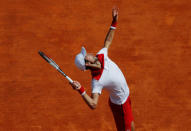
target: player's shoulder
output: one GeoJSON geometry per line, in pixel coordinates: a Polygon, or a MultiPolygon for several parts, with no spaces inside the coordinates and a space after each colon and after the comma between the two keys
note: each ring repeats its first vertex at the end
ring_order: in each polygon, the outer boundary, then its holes
{"type": "Polygon", "coordinates": [[[92,87],[94,87],[101,86],[101,85],[100,81],[93,78],[92,79],[91,84],[92,82],[92,87]]]}
{"type": "Polygon", "coordinates": [[[92,83],[99,83],[99,80],[98,80],[94,78],[92,78],[92,83]]]}
{"type": "Polygon", "coordinates": [[[97,54],[102,54],[107,55],[108,51],[109,50],[105,47],[100,50],[99,51],[97,54]]]}

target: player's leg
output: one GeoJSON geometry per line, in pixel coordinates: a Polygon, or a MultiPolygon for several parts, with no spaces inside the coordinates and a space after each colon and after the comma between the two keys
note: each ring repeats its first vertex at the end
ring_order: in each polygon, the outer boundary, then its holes
{"type": "Polygon", "coordinates": [[[124,117],[123,113],[123,109],[121,105],[119,105],[113,104],[109,99],[109,103],[111,110],[112,111],[116,126],[117,130],[118,131],[125,131],[125,125],[124,119],[123,115],[124,117]]]}
{"type": "Polygon", "coordinates": [[[122,105],[123,109],[124,116],[125,126],[125,130],[128,131],[134,131],[135,129],[133,118],[131,106],[131,101],[129,96],[128,98],[124,104],[122,105]]]}
{"type": "Polygon", "coordinates": [[[129,96],[127,100],[123,105],[119,105],[113,104],[110,100],[109,103],[110,107],[112,111],[116,125],[117,131],[134,131],[135,129],[133,118],[131,107],[131,102],[129,96]]]}

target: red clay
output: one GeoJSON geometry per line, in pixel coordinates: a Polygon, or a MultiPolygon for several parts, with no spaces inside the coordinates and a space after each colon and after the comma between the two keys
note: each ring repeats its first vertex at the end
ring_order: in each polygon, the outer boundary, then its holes
{"type": "Polygon", "coordinates": [[[80,72],[74,64],[75,55],[80,51],[82,44],[86,47],[87,51],[95,53],[103,47],[103,43],[111,22],[111,9],[115,4],[119,9],[119,21],[114,40],[109,51],[110,58],[117,63],[125,75],[130,88],[133,111],[137,131],[186,131],[191,130],[191,90],[189,89],[191,85],[191,63],[190,59],[191,55],[191,13],[189,0],[171,0],[161,1],[129,0],[108,0],[104,1],[92,0],[84,2],[77,0],[15,0],[4,0],[0,2],[0,56],[1,60],[0,65],[0,131],[115,131],[115,124],[110,110],[108,104],[108,95],[106,91],[101,95],[98,107],[95,111],[90,110],[78,93],[71,88],[67,80],[41,58],[38,54],[38,50],[42,50],[54,59],[60,66],[72,79],[77,80],[86,87],[88,93],[91,92],[90,84],[91,78],[89,72],[80,72]]]}

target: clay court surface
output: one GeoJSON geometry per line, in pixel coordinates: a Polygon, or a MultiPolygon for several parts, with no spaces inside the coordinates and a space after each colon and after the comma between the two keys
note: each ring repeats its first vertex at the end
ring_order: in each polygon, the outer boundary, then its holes
{"type": "Polygon", "coordinates": [[[133,112],[137,131],[191,131],[191,28],[191,0],[107,0],[103,1],[93,0],[86,1],[74,0],[0,0],[0,131],[116,131],[114,121],[108,105],[108,94],[105,90],[100,97],[99,104],[96,110],[91,110],[82,99],[80,95],[71,88],[66,79],[47,63],[38,55],[38,51],[40,50],[48,54],[72,79],[77,80],[86,87],[87,92],[91,94],[91,76],[89,72],[82,72],[78,70],[74,63],[75,56],[84,44],[88,52],[96,53],[103,47],[103,43],[111,22],[111,10],[114,5],[119,6],[119,22],[113,42],[109,51],[109,57],[116,62],[123,72],[130,88],[133,112]]]}

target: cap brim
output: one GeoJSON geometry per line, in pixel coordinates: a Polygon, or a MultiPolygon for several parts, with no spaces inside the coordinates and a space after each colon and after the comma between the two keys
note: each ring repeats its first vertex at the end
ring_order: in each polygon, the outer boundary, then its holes
{"type": "Polygon", "coordinates": [[[85,58],[86,54],[86,50],[83,46],[81,49],[82,56],[83,55],[85,58]]]}

